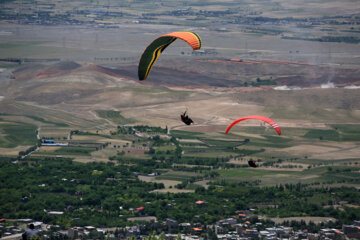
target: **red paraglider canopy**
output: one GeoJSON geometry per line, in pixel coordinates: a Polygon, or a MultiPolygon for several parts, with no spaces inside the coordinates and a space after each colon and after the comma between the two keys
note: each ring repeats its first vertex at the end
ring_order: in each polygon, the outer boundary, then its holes
{"type": "Polygon", "coordinates": [[[227,134],[233,126],[242,121],[250,119],[257,119],[265,122],[269,124],[277,131],[278,135],[281,135],[281,130],[279,126],[272,120],[268,118],[262,116],[254,115],[252,116],[247,116],[236,120],[228,126],[225,133],[227,134]]]}

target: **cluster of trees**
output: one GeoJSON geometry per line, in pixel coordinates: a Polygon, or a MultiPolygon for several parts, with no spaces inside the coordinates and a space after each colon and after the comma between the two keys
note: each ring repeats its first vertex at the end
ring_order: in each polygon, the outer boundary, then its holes
{"type": "Polygon", "coordinates": [[[357,44],[360,42],[360,38],[353,36],[324,36],[317,38],[296,37],[284,36],[282,36],[283,39],[300,40],[314,41],[325,42],[336,42],[340,43],[340,42],[357,44]]]}
{"type": "MultiPolygon", "coordinates": [[[[347,223],[360,218],[360,210],[348,207],[345,212],[331,207],[323,208],[330,202],[336,202],[340,200],[355,204],[359,204],[360,192],[354,188],[311,188],[306,185],[296,184],[289,184],[272,187],[258,187],[254,184],[231,183],[213,184],[207,189],[198,187],[194,193],[187,194],[181,193],[156,194],[150,191],[163,188],[163,184],[140,182],[136,176],[135,170],[139,170],[137,165],[105,163],[90,163],[84,164],[73,162],[69,159],[42,158],[44,159],[31,159],[14,164],[10,159],[3,159],[0,163],[0,215],[6,218],[30,218],[67,227],[74,225],[82,226],[86,225],[105,226],[124,226],[128,224],[127,217],[144,214],[155,216],[160,220],[172,218],[180,222],[200,222],[206,224],[214,223],[220,219],[233,216],[235,211],[252,208],[256,209],[256,213],[272,216],[317,216],[334,217],[340,220],[338,224],[347,223]],[[50,215],[43,210],[64,211],[64,215],[58,216],[50,215]],[[199,200],[207,201],[207,206],[198,206],[194,203],[199,200]],[[139,206],[145,206],[144,213],[135,210],[139,206]],[[27,201],[21,201],[25,196],[29,197],[27,201]]],[[[207,171],[207,177],[215,176],[217,172],[207,171]]],[[[154,164],[152,169],[148,166],[152,171],[156,170],[154,164]]],[[[196,181],[195,177],[188,182],[196,181]]],[[[139,166],[146,163],[142,162],[139,166]]],[[[154,163],[150,161],[149,165],[154,163]]]]}
{"type": "Polygon", "coordinates": [[[147,132],[162,133],[166,134],[168,130],[167,126],[164,128],[159,127],[155,127],[144,125],[146,126],[142,125],[138,125],[133,127],[136,131],[143,132],[147,132]]]}
{"type": "Polygon", "coordinates": [[[251,86],[259,87],[257,86],[268,85],[277,85],[276,81],[272,80],[271,78],[269,79],[265,79],[263,80],[259,78],[258,79],[257,77],[256,82],[252,82],[248,83],[246,82],[245,81],[244,86],[252,85],[251,86]]]}
{"type": "Polygon", "coordinates": [[[127,126],[123,125],[125,126],[117,126],[117,130],[116,132],[112,132],[112,135],[125,134],[135,134],[135,132],[155,133],[162,134],[166,134],[168,130],[168,128],[155,127],[144,125],[131,126],[127,126]]]}
{"type": "Polygon", "coordinates": [[[24,151],[20,151],[18,154],[18,158],[24,157],[25,156],[34,151],[41,145],[41,141],[39,139],[37,143],[36,144],[36,145],[30,147],[24,151]]]}

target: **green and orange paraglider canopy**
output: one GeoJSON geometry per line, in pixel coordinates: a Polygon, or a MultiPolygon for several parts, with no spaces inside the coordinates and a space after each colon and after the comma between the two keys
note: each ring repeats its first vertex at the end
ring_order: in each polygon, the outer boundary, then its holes
{"type": "Polygon", "coordinates": [[[165,49],[168,46],[178,38],[183,40],[191,46],[193,50],[197,50],[201,48],[201,38],[196,33],[192,32],[185,31],[183,32],[174,32],[167,34],[161,36],[156,39],[147,47],[143,53],[139,62],[138,69],[138,74],[139,80],[145,80],[149,74],[152,67],[161,54],[165,49]]]}

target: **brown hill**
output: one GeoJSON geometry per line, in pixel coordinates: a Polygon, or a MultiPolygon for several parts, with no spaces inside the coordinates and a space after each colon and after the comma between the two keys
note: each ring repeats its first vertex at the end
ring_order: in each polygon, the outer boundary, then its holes
{"type": "MultiPolygon", "coordinates": [[[[181,62],[177,66],[172,58],[166,68],[163,63],[154,67],[148,79],[144,81],[137,81],[137,66],[131,66],[115,68],[104,67],[93,64],[80,64],[73,62],[62,62],[50,65],[31,64],[20,67],[13,72],[14,81],[7,86],[7,95],[18,100],[29,101],[47,105],[63,103],[90,104],[101,104],[120,107],[138,106],[169,102],[184,101],[192,99],[203,99],[206,94],[177,91],[162,87],[176,87],[180,89],[207,89],[211,92],[217,89],[225,92],[232,91],[232,95],[239,102],[250,102],[267,106],[306,106],[315,105],[319,107],[329,107],[351,109],[360,109],[359,103],[353,100],[359,98],[356,90],[300,91],[275,91],[268,87],[262,88],[241,88],[233,90],[244,84],[239,80],[233,78],[234,66],[241,66],[241,64],[220,62],[228,67],[224,70],[208,67],[220,63],[191,61],[194,65],[181,62]],[[224,74],[223,78],[219,78],[221,70],[224,74]],[[210,70],[205,72],[205,67],[210,70]]],[[[339,85],[357,84],[358,75],[351,77],[350,75],[358,72],[359,70],[332,69],[329,76],[325,76],[315,71],[316,66],[306,65],[302,66],[294,64],[292,70],[297,69],[298,76],[285,76],[274,78],[278,85],[314,86],[328,82],[330,77],[339,85]],[[311,70],[306,76],[302,75],[306,69],[311,70]]],[[[281,71],[291,71],[285,67],[283,63],[265,63],[264,65],[252,64],[257,66],[253,71],[257,70],[268,73],[274,70],[267,64],[278,64],[281,71]]],[[[244,69],[239,67],[238,71],[250,70],[246,64],[244,69]]]]}
{"type": "Polygon", "coordinates": [[[51,78],[84,72],[91,72],[94,74],[101,73],[115,77],[121,78],[124,76],[119,75],[116,70],[111,69],[102,67],[94,64],[89,64],[81,65],[75,62],[68,61],[64,62],[61,62],[50,65],[38,64],[28,64],[18,68],[12,74],[12,78],[19,81],[25,81],[33,79],[40,79],[51,78]]]}
{"type": "Polygon", "coordinates": [[[42,71],[39,72],[36,76],[36,77],[40,78],[53,77],[62,75],[70,73],[72,71],[81,67],[81,65],[77,63],[68,61],[69,62],[61,62],[47,67],[42,71]]]}
{"type": "Polygon", "coordinates": [[[255,103],[262,106],[274,108],[286,108],[297,107],[300,109],[313,109],[311,110],[329,108],[351,110],[360,109],[360,91],[357,89],[345,89],[339,88],[327,89],[316,88],[312,89],[307,89],[288,91],[282,91],[270,89],[262,90],[257,92],[243,91],[239,91],[235,95],[238,102],[248,102],[255,103]]]}
{"type": "MultiPolygon", "coordinates": [[[[149,76],[143,83],[158,86],[176,87],[195,88],[223,87],[238,87],[242,86],[242,83],[238,81],[234,81],[222,78],[213,77],[213,75],[211,74],[202,73],[201,71],[192,71],[176,69],[171,68],[164,66],[161,66],[153,68],[149,76]]],[[[121,75],[129,77],[133,79],[137,79],[137,66],[129,66],[125,67],[118,68],[118,71],[121,75]]]]}
{"type": "MultiPolygon", "coordinates": [[[[67,104],[76,104],[87,105],[91,104],[112,107],[126,107],[147,105],[178,101],[185,98],[192,93],[179,91],[175,91],[159,86],[153,86],[146,82],[142,82],[123,75],[126,71],[131,73],[131,69],[127,71],[90,64],[81,65],[73,62],[66,62],[49,65],[30,65],[22,67],[13,72],[13,76],[14,80],[6,86],[7,97],[22,101],[34,102],[44,105],[67,104]]],[[[193,99],[201,98],[202,94],[197,94],[193,99]]]]}
{"type": "Polygon", "coordinates": [[[13,72],[12,76],[14,80],[7,88],[7,95],[19,100],[37,102],[43,104],[57,104],[63,102],[71,102],[75,100],[87,97],[99,93],[104,92],[104,89],[119,87],[126,85],[133,85],[134,82],[123,77],[110,69],[105,68],[91,64],[80,65],[74,62],[62,62],[49,65],[32,64],[20,67],[13,72]]]}
{"type": "Polygon", "coordinates": [[[169,57],[165,60],[159,60],[153,68],[147,80],[146,81],[138,82],[137,69],[135,65],[112,68],[90,64],[81,65],[74,62],[62,62],[50,65],[42,65],[38,64],[26,65],[13,72],[13,78],[20,81],[27,81],[31,79],[46,79],[77,74],[98,76],[97,81],[105,84],[101,76],[103,75],[107,77],[118,79],[134,80],[138,83],[158,86],[173,87],[200,88],[208,88],[219,87],[228,88],[245,86],[270,84],[305,87],[315,87],[332,82],[335,86],[342,87],[352,85],[360,85],[360,69],[346,69],[338,67],[323,66],[292,62],[267,60],[255,60],[213,59],[198,60],[179,57],[169,57]],[[271,82],[257,82],[258,79],[271,82]]]}
{"type": "MultiPolygon", "coordinates": [[[[347,69],[336,66],[315,65],[306,63],[268,60],[240,60],[236,61],[229,59],[191,59],[184,57],[168,57],[167,55],[166,60],[160,58],[154,66],[146,82],[153,85],[170,86],[204,87],[230,87],[258,85],[257,79],[271,81],[259,83],[262,84],[281,85],[305,87],[316,87],[330,82],[339,87],[351,85],[360,85],[360,69],[347,69]]],[[[137,66],[127,66],[118,68],[122,75],[137,79],[137,66]]]]}
{"type": "MultiPolygon", "coordinates": [[[[150,77],[144,81],[136,81],[137,66],[123,67],[114,69],[92,64],[80,64],[68,62],[49,65],[31,65],[23,66],[13,72],[14,79],[7,84],[0,85],[0,90],[6,93],[5,99],[32,102],[65,111],[85,119],[94,119],[94,110],[109,109],[121,111],[124,116],[148,124],[174,127],[179,126],[179,114],[187,108],[193,119],[196,123],[205,126],[225,124],[241,115],[249,114],[273,116],[285,126],[289,126],[295,121],[301,121],[302,126],[308,126],[313,123],[334,122],[357,122],[359,118],[360,100],[360,92],[356,89],[307,89],[295,91],[283,91],[275,90],[268,86],[262,87],[238,87],[239,81],[232,79],[232,68],[228,67],[228,73],[224,75],[224,80],[218,77],[217,69],[210,69],[208,73],[195,65],[173,70],[174,65],[154,67],[150,77]]],[[[263,66],[270,72],[269,66],[263,66]]]]}

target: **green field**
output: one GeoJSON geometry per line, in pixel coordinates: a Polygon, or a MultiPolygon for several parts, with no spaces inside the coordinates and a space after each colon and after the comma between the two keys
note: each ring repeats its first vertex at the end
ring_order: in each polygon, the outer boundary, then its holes
{"type": "Polygon", "coordinates": [[[241,169],[220,170],[216,171],[220,174],[221,177],[228,178],[236,179],[245,178],[255,178],[264,176],[268,175],[285,174],[287,175],[291,173],[290,172],[278,171],[267,170],[259,169],[243,168],[239,168],[241,169]]]}
{"type": "Polygon", "coordinates": [[[49,121],[43,118],[35,116],[25,116],[27,117],[40,122],[49,124],[54,125],[60,127],[68,127],[69,125],[65,123],[60,123],[52,121],[49,121]]]}
{"type": "Polygon", "coordinates": [[[360,125],[358,124],[335,124],[330,126],[339,133],[340,140],[345,141],[360,141],[360,125]]]}
{"type": "Polygon", "coordinates": [[[192,177],[201,176],[201,174],[194,173],[190,172],[172,171],[170,171],[168,172],[156,177],[156,179],[161,180],[166,180],[183,181],[190,180],[192,177]]]}
{"type": "Polygon", "coordinates": [[[35,125],[18,122],[14,122],[10,123],[6,122],[5,123],[0,121],[0,147],[7,148],[13,148],[19,146],[35,145],[37,142],[36,132],[37,128],[35,125]]]}
{"type": "MultiPolygon", "coordinates": [[[[54,125],[57,127],[61,127],[68,126],[71,128],[82,128],[80,129],[95,128],[104,125],[106,122],[103,120],[88,120],[71,113],[56,109],[49,108],[22,102],[15,101],[13,102],[6,102],[4,103],[0,102],[0,113],[5,116],[17,116],[21,117],[24,116],[36,121],[47,124],[54,125]]],[[[24,119],[20,121],[25,121],[24,119]]]]}
{"type": "Polygon", "coordinates": [[[135,122],[134,120],[126,118],[120,114],[122,113],[118,111],[108,110],[97,110],[96,113],[97,113],[99,117],[107,119],[115,123],[115,124],[119,124],[121,125],[133,123],[135,122]]]}
{"type": "Polygon", "coordinates": [[[199,138],[199,140],[200,140],[209,146],[214,147],[230,148],[230,149],[242,144],[243,144],[243,141],[235,141],[219,140],[207,138],[199,138]]]}
{"type": "Polygon", "coordinates": [[[90,153],[97,150],[94,148],[86,148],[68,147],[62,147],[62,148],[55,150],[54,153],[56,155],[67,155],[84,156],[89,156],[92,154],[90,153]]]}
{"type": "Polygon", "coordinates": [[[265,147],[272,148],[285,148],[293,146],[296,144],[292,139],[288,137],[270,136],[265,136],[264,135],[265,139],[254,138],[250,139],[249,143],[246,145],[244,146],[253,146],[263,148],[267,148],[265,147]]]}
{"type": "MultiPolygon", "coordinates": [[[[352,135],[358,137],[357,125],[332,125],[332,129],[287,129],[289,133],[293,133],[296,137],[284,136],[278,136],[272,131],[268,132],[262,127],[239,127],[241,131],[253,134],[242,137],[236,134],[229,134],[228,139],[220,135],[176,130],[171,132],[171,136],[183,139],[178,143],[183,152],[180,159],[173,159],[172,153],[178,149],[170,140],[162,140],[160,145],[156,146],[154,155],[136,155],[126,153],[118,155],[122,150],[111,148],[111,155],[105,155],[114,159],[119,165],[140,166],[148,172],[154,166],[162,167],[160,176],[155,177],[159,180],[174,180],[184,182],[196,177],[200,177],[209,172],[209,168],[216,166],[214,170],[219,175],[211,180],[223,180],[231,182],[260,181],[260,185],[271,186],[286,183],[295,184],[299,182],[309,184],[317,183],[326,184],[359,184],[359,167],[356,159],[323,160],[309,159],[304,157],[292,157],[291,153],[284,153],[288,156],[277,156],[269,153],[268,149],[281,149],[296,146],[300,144],[313,144],[314,140],[325,146],[328,141],[335,143],[340,140],[340,136],[352,135]],[[244,160],[236,165],[231,165],[227,162],[234,157],[239,158],[245,157],[262,160],[261,164],[272,162],[277,166],[280,162],[285,166],[281,167],[255,169],[248,167],[244,160]],[[185,171],[173,171],[168,161],[172,161],[182,168],[188,169],[185,171]],[[193,170],[199,167],[208,169],[201,173],[193,170]],[[190,142],[195,139],[202,142],[190,142]],[[324,136],[321,141],[318,136],[324,136]],[[310,169],[306,168],[309,164],[310,169]],[[160,157],[161,161],[156,159],[160,157]],[[300,164],[308,164],[303,166],[300,164]]],[[[59,155],[68,156],[105,156],[104,154],[90,154],[97,149],[93,148],[63,147],[52,152],[40,153],[44,156],[59,155]]],[[[132,141],[140,146],[144,143],[148,146],[152,144],[150,139],[144,139],[135,135],[126,133],[114,136],[91,133],[90,138],[100,136],[103,140],[108,137],[110,142],[115,138],[132,141]]],[[[110,111],[100,113],[110,118],[123,118],[119,112],[110,111]]],[[[15,131],[15,126],[11,125],[4,125],[8,132],[15,131]]],[[[36,130],[34,126],[24,124],[23,128],[36,130]]],[[[29,117],[32,119],[43,122],[48,120],[29,117]]],[[[195,186],[190,185],[185,188],[194,188],[195,186]]]]}
{"type": "Polygon", "coordinates": [[[171,130],[171,136],[176,137],[174,138],[187,139],[196,139],[204,135],[204,134],[196,132],[192,132],[177,130],[171,130]]]}
{"type": "Polygon", "coordinates": [[[0,47],[1,53],[2,58],[9,58],[32,59],[48,59],[52,58],[54,59],[58,59],[62,56],[66,56],[66,54],[74,54],[76,51],[79,55],[85,53],[79,49],[72,49],[61,47],[56,47],[46,46],[46,44],[50,42],[46,41],[14,41],[12,42],[6,42],[0,43],[0,47]]]}
{"type": "Polygon", "coordinates": [[[338,141],[340,140],[340,136],[338,132],[335,130],[326,130],[312,129],[314,130],[310,130],[303,136],[306,138],[316,138],[322,140],[338,141]]]}
{"type": "Polygon", "coordinates": [[[258,169],[244,168],[224,170],[220,170],[216,171],[220,174],[220,179],[229,181],[233,182],[237,182],[245,180],[260,180],[262,185],[268,186],[281,184],[288,183],[297,184],[295,183],[311,184],[315,183],[320,184],[320,183],[324,184],[347,183],[360,184],[360,178],[359,167],[355,168],[343,167],[317,167],[319,168],[306,169],[300,172],[288,171],[270,170],[258,169]]]}

